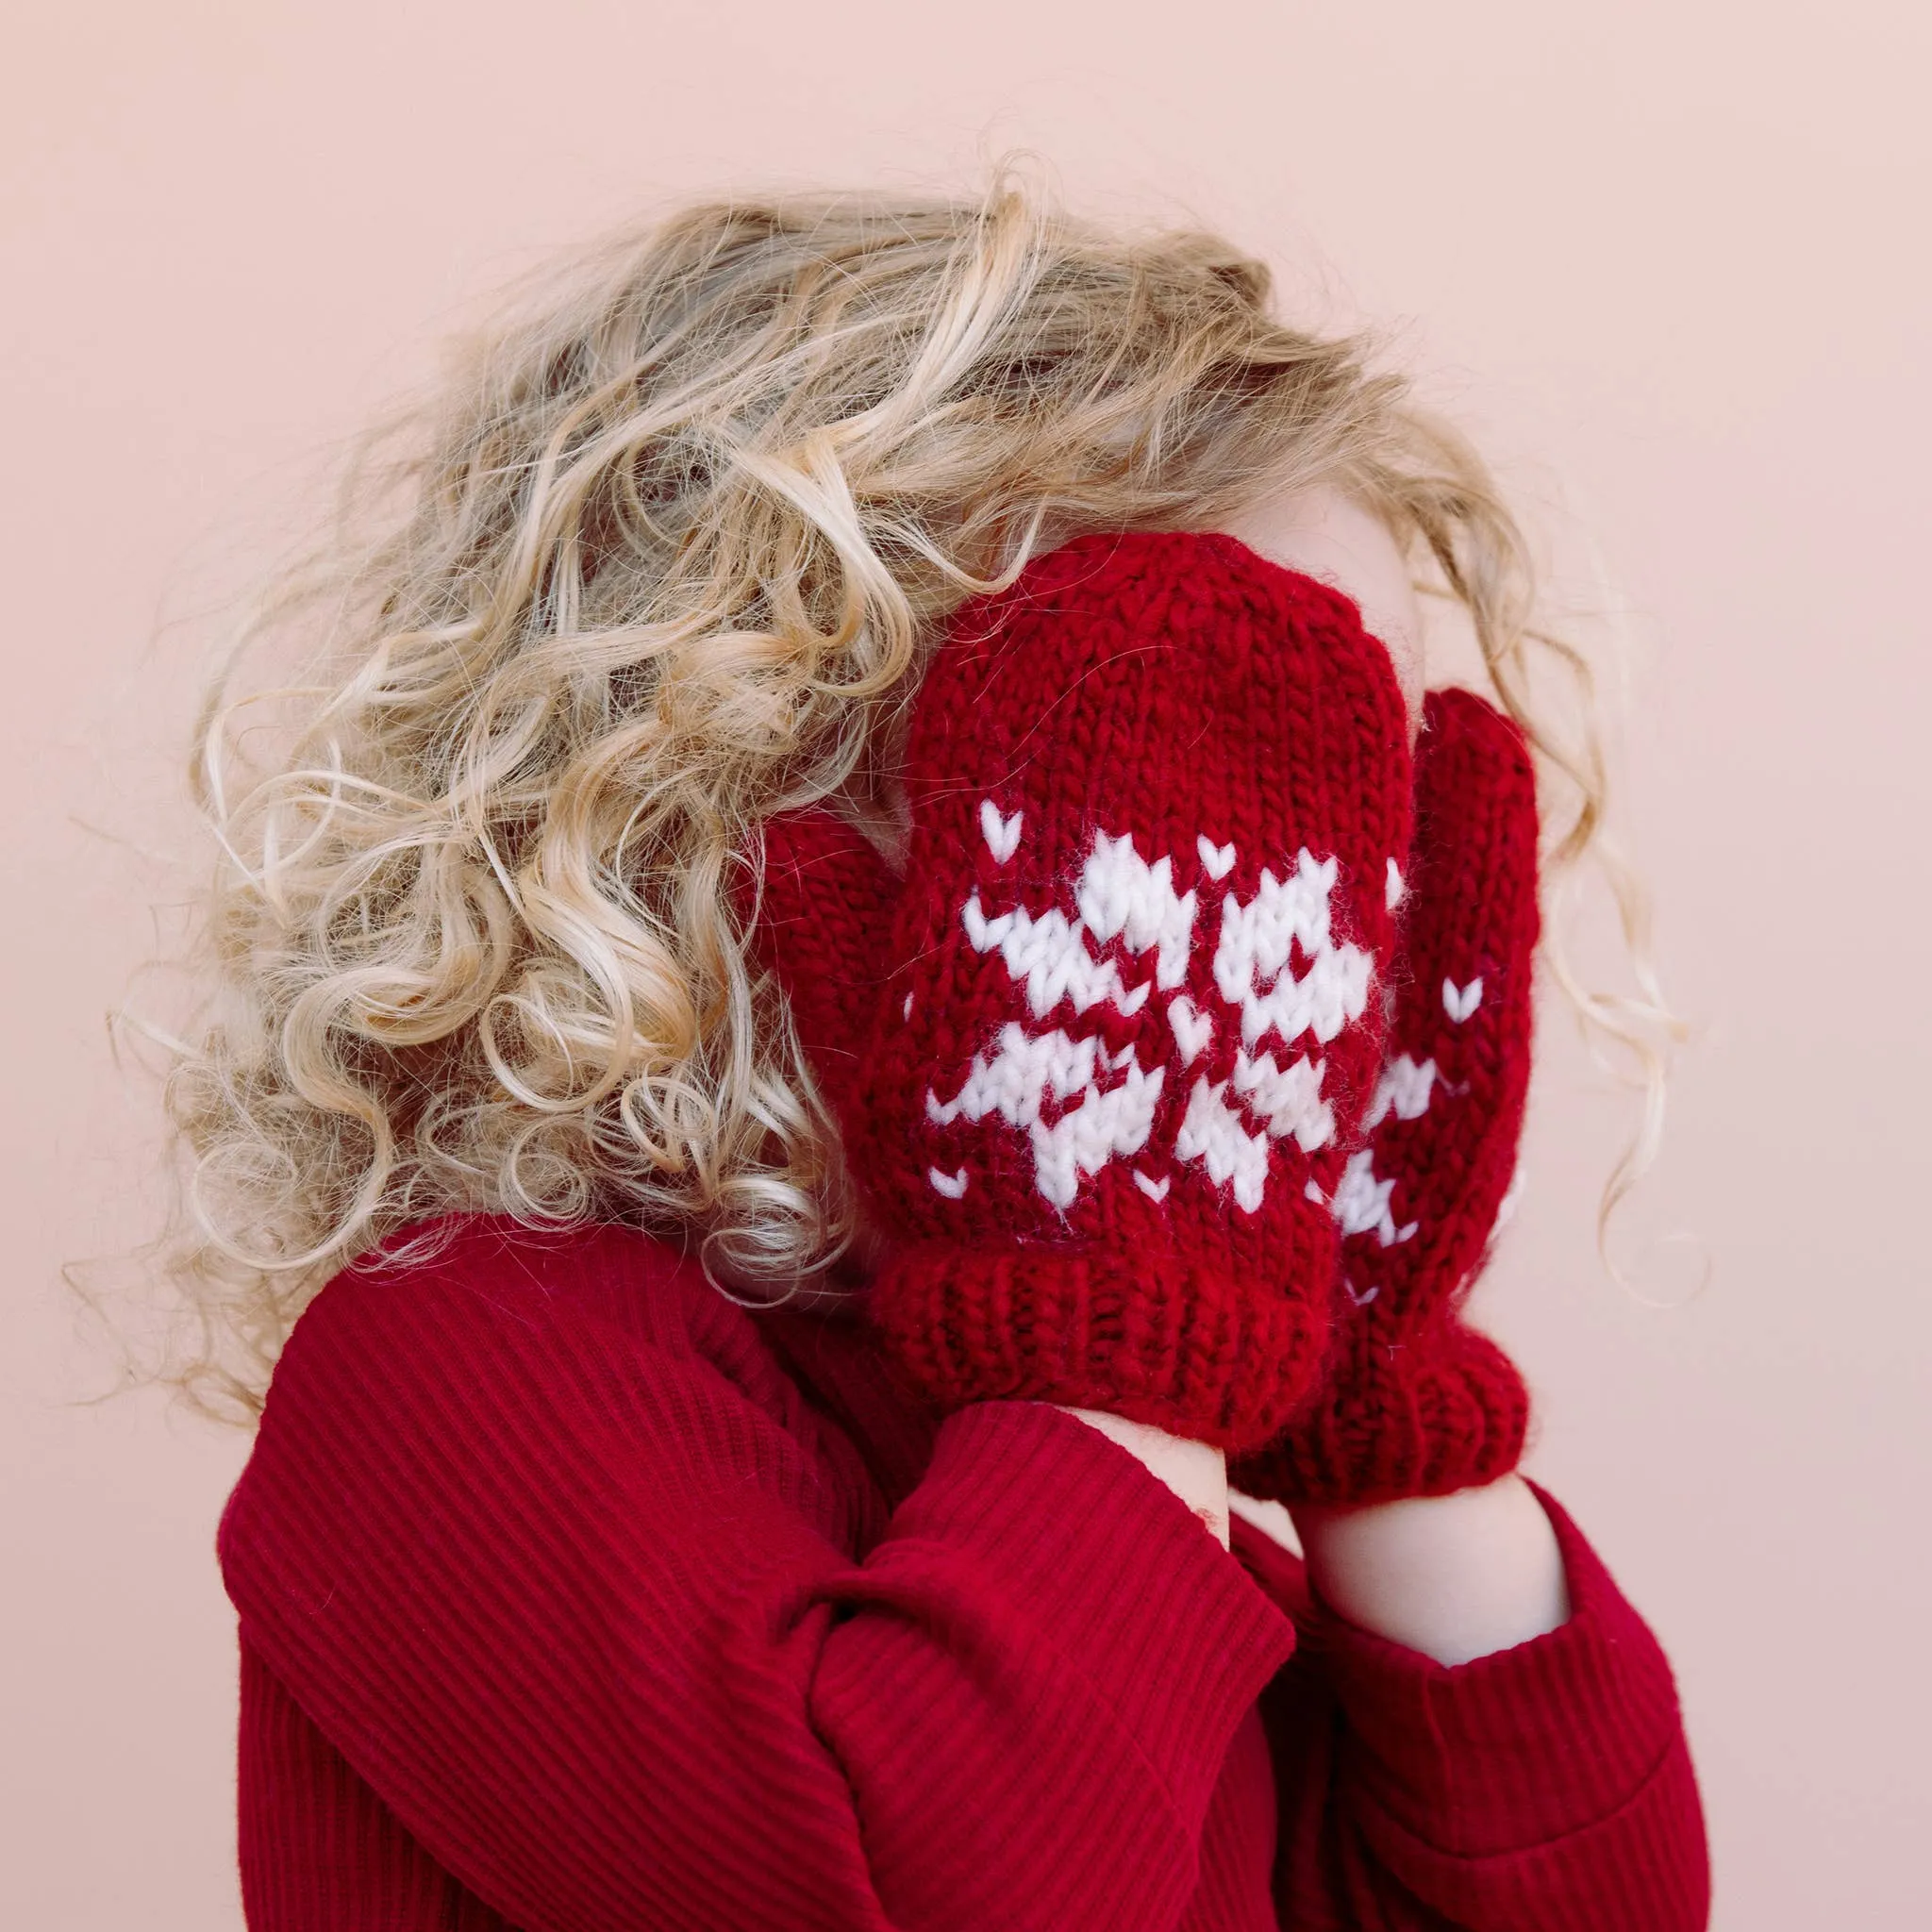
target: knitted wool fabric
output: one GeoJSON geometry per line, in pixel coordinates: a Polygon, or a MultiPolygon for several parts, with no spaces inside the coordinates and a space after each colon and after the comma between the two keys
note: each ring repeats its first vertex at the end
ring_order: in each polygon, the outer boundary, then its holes
{"type": "Polygon", "coordinates": [[[914,707],[905,767],[912,826],[903,884],[856,834],[820,812],[768,826],[760,937],[841,1127],[849,1162],[891,1251],[868,1299],[886,1343],[918,1389],[941,1407],[1007,1396],[1097,1407],[1237,1449],[1276,1430],[1320,1369],[1339,1238],[1327,1207],[1382,1057],[1378,966],[1392,941],[1391,882],[1408,841],[1411,780],[1402,704],[1387,658],[1346,598],[1223,537],[1164,534],[1086,538],[1036,563],[1009,591],[963,608],[938,649],[914,707]]]}
{"type": "Polygon", "coordinates": [[[1357,1503],[1449,1491],[1495,1479],[1518,1462],[1529,1409],[1521,1375],[1494,1343],[1460,1324],[1459,1305],[1484,1260],[1514,1174],[1531,1062],[1532,956],[1538,935],[1536,791],[1528,750],[1517,726],[1470,692],[1432,692],[1418,753],[1414,874],[1405,906],[1388,1060],[1334,1205],[1344,1232],[1335,1363],[1318,1403],[1279,1442],[1232,1472],[1249,1493],[1319,1503],[1357,1503]]]}

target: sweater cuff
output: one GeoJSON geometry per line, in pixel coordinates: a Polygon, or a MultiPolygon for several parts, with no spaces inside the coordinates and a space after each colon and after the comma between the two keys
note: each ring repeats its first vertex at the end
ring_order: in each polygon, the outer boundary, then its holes
{"type": "Polygon", "coordinates": [[[1588,1829],[1628,1804],[1680,1748],[1681,1722],[1674,1680],[1662,1651],[1569,1517],[1542,1490],[1534,1489],[1557,1538],[1568,1579],[1572,1613],[1564,1625],[1528,1641],[1452,1669],[1354,1625],[1321,1604],[1306,1641],[1321,1654],[1365,1758],[1357,1767],[1366,1794],[1405,1832],[1456,1857],[1477,1857],[1522,1850],[1588,1829]]]}
{"type": "Polygon", "coordinates": [[[1049,1404],[999,1400],[972,1405],[942,1423],[925,1477],[895,1513],[891,1536],[934,1539],[966,1558],[1008,1603],[1024,1607],[1052,1648],[1112,1710],[1164,1783],[1182,1817],[1198,1824],[1218,1779],[1234,1730],[1295,1647],[1291,1622],[1184,1503],[1130,1454],[1096,1429],[1049,1404]]]}

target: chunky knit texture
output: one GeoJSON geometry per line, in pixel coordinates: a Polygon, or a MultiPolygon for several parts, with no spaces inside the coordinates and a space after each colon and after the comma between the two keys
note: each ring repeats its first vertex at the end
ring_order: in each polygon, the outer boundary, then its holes
{"type": "Polygon", "coordinates": [[[1245,1488],[1287,1500],[1356,1503],[1450,1491],[1492,1480],[1517,1464],[1529,1409],[1522,1377],[1499,1348],[1459,1320],[1460,1304],[1485,1258],[1515,1174],[1531,1061],[1532,958],[1538,933],[1536,786],[1528,748],[1512,722],[1466,691],[1430,695],[1417,760],[1417,821],[1412,879],[1406,902],[1388,1059],[1365,1122],[1366,1142],[1351,1156],[1333,1206],[1344,1230],[1334,1366],[1315,1406],[1276,1445],[1235,1472],[1245,1488]]]}
{"type": "Polygon", "coordinates": [[[1106,1408],[1230,1447],[1258,1444],[1281,1424],[1320,1367],[1338,1237],[1328,1208],[1381,1058],[1378,970],[1391,941],[1391,886],[1408,841],[1410,776],[1402,704],[1388,660],[1346,598],[1221,536],[1143,535],[1085,539],[1037,563],[1009,592],[965,608],[939,648],[917,698],[906,758],[912,828],[902,884],[855,833],[821,812],[768,827],[761,934],[842,1127],[851,1165],[891,1250],[869,1298],[890,1348],[919,1388],[942,1409],[993,1397],[1032,1397],[1106,1408]]]}
{"type": "Polygon", "coordinates": [[[1161,1483],[1101,1434],[1045,1404],[985,1403],[939,1422],[897,1391],[860,1324],[732,1306],[670,1249],[609,1227],[540,1240],[505,1223],[475,1221],[422,1268],[365,1267],[326,1286],[291,1335],[220,1541],[242,1641],[240,1854],[253,1932],[1697,1932],[1707,1895],[1698,1805],[1668,1667],[1646,1627],[1554,1505],[1574,1613],[1559,1630],[1451,1671],[1322,1613],[1291,1557],[1238,1523],[1235,1561],[1161,1483]]]}

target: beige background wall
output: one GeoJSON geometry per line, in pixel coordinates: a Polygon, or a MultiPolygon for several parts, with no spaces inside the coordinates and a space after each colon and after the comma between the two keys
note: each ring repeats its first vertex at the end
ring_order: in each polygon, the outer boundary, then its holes
{"type": "Polygon", "coordinates": [[[1722,1927],[1737,1932],[1930,1924],[1925,1373],[1932,1307],[1923,1238],[1927,1030],[1925,455],[1928,444],[1926,13],[1899,0],[1309,5],[1211,0],[1185,6],[638,0],[46,1],[14,16],[0,74],[5,704],[5,1297],[0,1299],[0,1923],[42,1932],[235,1925],[229,1786],[232,1635],[209,1540],[244,1445],[137,1402],[74,1407],[100,1379],[54,1276],[58,1262],[134,1240],[155,1197],[150,1118],[105,1061],[102,1021],[180,884],[173,764],[201,659],[203,606],[275,535],[315,454],[418,368],[455,307],[549,245],[681,189],[790,179],[957,180],[986,152],[1036,145],[1090,206],[1196,211],[1277,258],[1303,313],[1378,318],[1540,505],[1591,634],[1623,633],[1629,665],[1628,832],[1657,887],[1662,966],[1702,1036],[1682,1065],[1666,1159],[1622,1238],[1693,1229],[1712,1270],[1700,1296],[1690,1249],[1639,1256],[1640,1300],[1605,1278],[1592,1254],[1591,1203],[1627,1115],[1555,1024],[1528,1154],[1533,1188],[1486,1306],[1544,1396],[1538,1469],[1589,1525],[1678,1661],[1715,1836],[1722,1927]]]}

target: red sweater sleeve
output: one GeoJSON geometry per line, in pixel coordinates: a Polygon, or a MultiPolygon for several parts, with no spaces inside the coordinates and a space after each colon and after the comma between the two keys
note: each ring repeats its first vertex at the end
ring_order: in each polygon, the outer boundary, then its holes
{"type": "MultiPolygon", "coordinates": [[[[1176,1926],[1193,1889],[1203,1815],[1236,1726],[1293,1645],[1289,1621],[1167,1490],[1097,1431],[1040,1405],[984,1404],[943,1424],[927,1474],[885,1522],[855,1523],[855,1489],[739,1311],[673,1262],[638,1281],[640,1242],[614,1235],[544,1248],[468,1234],[434,1264],[339,1276],[302,1318],[279,1366],[255,1452],[223,1523],[221,1556],[256,1684],[261,1757],[326,1744],[430,1858],[525,1932],[616,1932],[628,1927],[1045,1927],[1138,1932],[1176,1926]],[[601,1302],[567,1284],[630,1272],[601,1302]]],[[[242,1848],[252,1924],[288,1932],[410,1924],[395,1903],[348,1917],[286,1869],[314,1856],[315,1821],[276,1815],[291,1782],[243,1775],[242,1848]]],[[[392,1846],[395,1870],[426,1887],[406,1846],[392,1846]]]]}
{"type": "Polygon", "coordinates": [[[1540,1490],[1566,1563],[1573,1614],[1556,1632],[1453,1669],[1349,1624],[1309,1596],[1300,1565],[1247,1532],[1241,1548],[1265,1584],[1294,1614],[1303,1644],[1262,1701],[1280,1788],[1276,1901],[1281,1924],[1310,1932],[1694,1932],[1707,1922],[1709,1890],[1704,1823],[1672,1675],[1662,1651],[1569,1517],[1540,1490]]]}

